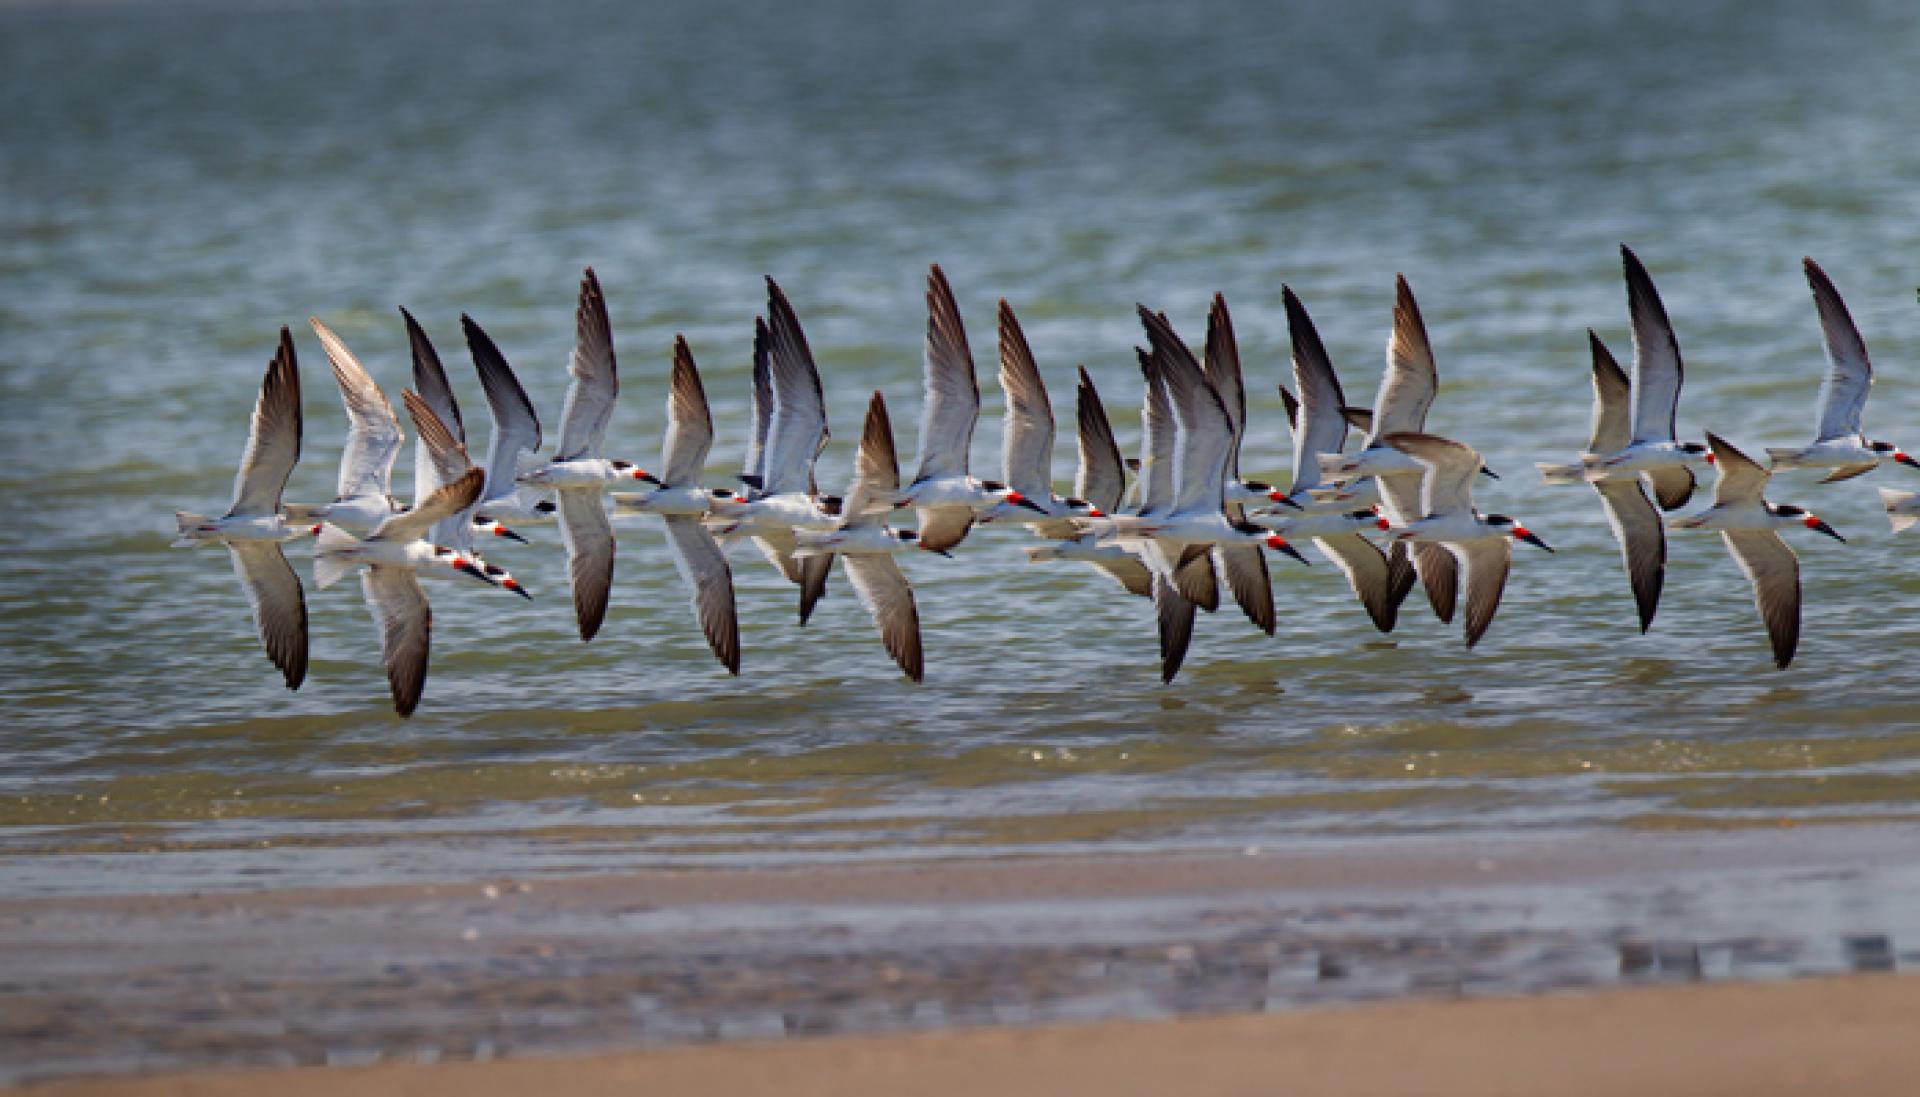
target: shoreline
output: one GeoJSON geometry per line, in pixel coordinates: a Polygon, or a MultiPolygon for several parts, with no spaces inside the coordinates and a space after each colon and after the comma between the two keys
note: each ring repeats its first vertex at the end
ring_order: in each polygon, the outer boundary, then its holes
{"type": "Polygon", "coordinates": [[[0,1084],[109,1075],[382,1062],[530,1061],[683,1046],[732,1048],[838,1039],[935,1040],[1004,1028],[1047,1033],[1171,1018],[1205,1024],[1239,1015],[1346,1014],[1397,1002],[1555,1000],[1565,992],[1697,983],[1758,987],[1817,976],[1920,968],[1920,833],[1908,825],[1751,831],[1404,839],[1181,855],[1020,858],[737,869],[658,869],[605,875],[315,889],[0,900],[0,1084]]]}
{"type": "Polygon", "coordinates": [[[25,1091],[52,1097],[319,1097],[345,1091],[373,1097],[451,1092],[487,1097],[537,1092],[627,1097],[636,1092],[723,1093],[739,1097],[891,1097],[901,1093],[1054,1097],[1185,1094],[1191,1097],[1286,1092],[1381,1095],[1417,1092],[1434,1097],[1581,1097],[1635,1093],[1763,1097],[1842,1092],[1860,1097],[1905,1095],[1920,1072],[1920,1046],[1911,1042],[1909,1019],[1920,1006],[1920,979],[1852,977],[1787,983],[1649,988],[1536,998],[1443,1002],[1398,1002],[1357,1008],[1156,1021],[754,1042],[577,1057],[535,1057],[506,1061],[216,1072],[51,1082],[25,1091]]]}

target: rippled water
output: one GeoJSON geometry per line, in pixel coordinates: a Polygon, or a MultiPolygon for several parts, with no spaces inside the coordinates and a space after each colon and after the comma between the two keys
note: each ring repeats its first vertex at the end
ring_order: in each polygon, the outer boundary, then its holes
{"type": "MultiPolygon", "coordinates": [[[[1682,429],[1715,428],[1756,451],[1806,434],[1821,356],[1798,259],[1815,254],[1841,286],[1882,370],[1869,425],[1920,446],[1920,145],[1920,12],[1907,3],[1304,4],[694,5],[29,4],[0,7],[0,441],[9,506],[0,527],[0,686],[9,725],[0,762],[0,853],[44,890],[368,879],[493,868],[1229,843],[1321,834],[1590,826],[1684,826],[1907,816],[1920,792],[1919,539],[1891,540],[1870,487],[1920,479],[1896,468],[1840,487],[1781,483],[1774,497],[1817,506],[1852,542],[1802,545],[1809,601],[1799,662],[1776,674],[1742,580],[1713,538],[1676,541],[1661,619],[1643,639],[1593,494],[1538,486],[1529,468],[1585,441],[1587,325],[1626,347],[1616,243],[1633,242],[1661,285],[1690,364],[1682,429]],[[1430,427],[1472,441],[1507,479],[1480,485],[1483,505],[1525,516],[1561,553],[1522,553],[1499,622],[1475,653],[1413,604],[1390,641],[1375,635],[1332,567],[1275,566],[1282,630],[1268,640],[1227,610],[1202,622],[1184,677],[1161,687],[1148,608],[1080,569],[1027,567],[1015,531],[983,530],[952,561],[910,560],[928,642],[927,684],[900,680],[843,580],[807,630],[793,627],[793,591],[747,551],[736,558],[746,673],[729,680],[706,653],[657,529],[625,526],[610,621],[591,646],[576,641],[552,529],[506,561],[541,597],[534,605],[441,585],[427,703],[404,724],[389,713],[373,627],[352,587],[313,593],[313,673],[290,695],[259,653],[230,571],[217,554],[168,551],[170,511],[220,506],[277,325],[296,326],[306,375],[308,442],[289,497],[327,497],[344,422],[305,316],[323,315],[393,391],[407,381],[400,303],[438,336],[477,429],[486,418],[458,339],[461,310],[489,327],[555,429],[578,269],[592,263],[607,286],[626,387],[609,438],[627,456],[657,451],[670,338],[687,333],[716,405],[715,483],[730,475],[744,441],[748,340],[765,273],[787,286],[819,356],[837,433],[822,480],[842,482],[866,394],[885,389],[911,451],[926,263],[953,276],[988,381],[976,463],[998,464],[991,305],[1003,294],[1018,308],[1067,423],[1076,362],[1095,373],[1125,441],[1137,430],[1134,301],[1166,309],[1194,340],[1214,290],[1232,303],[1253,393],[1246,470],[1280,475],[1289,452],[1274,384],[1286,373],[1282,281],[1306,299],[1356,401],[1376,384],[1396,270],[1419,292],[1444,377],[1430,427]]],[[[1062,428],[1055,474],[1071,476],[1072,431],[1062,428]]]]}

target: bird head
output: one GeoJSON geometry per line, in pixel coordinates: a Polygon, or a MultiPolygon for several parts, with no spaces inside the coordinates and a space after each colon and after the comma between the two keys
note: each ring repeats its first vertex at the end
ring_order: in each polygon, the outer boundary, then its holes
{"type": "Polygon", "coordinates": [[[1309,565],[1309,561],[1283,537],[1276,533],[1265,538],[1264,545],[1268,548],[1291,557],[1304,565],[1309,565]]]}
{"type": "Polygon", "coordinates": [[[657,486],[664,486],[661,480],[633,463],[621,460],[613,460],[609,462],[612,469],[622,478],[630,477],[636,480],[657,486]]]}
{"type": "Polygon", "coordinates": [[[1517,540],[1523,541],[1551,553],[1556,552],[1548,544],[1529,530],[1517,519],[1510,516],[1495,514],[1483,515],[1482,520],[1489,525],[1502,528],[1511,536],[1517,540]]]}

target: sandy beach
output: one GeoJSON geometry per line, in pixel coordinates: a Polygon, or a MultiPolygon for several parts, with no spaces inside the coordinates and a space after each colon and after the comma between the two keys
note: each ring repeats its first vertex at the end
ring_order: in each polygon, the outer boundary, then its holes
{"type": "Polygon", "coordinates": [[[222,1097],[465,1093],[473,1097],[540,1092],[575,1094],[724,1093],[744,1097],[884,1097],[901,1093],[1051,1097],[1186,1094],[1196,1097],[1273,1093],[1573,1097],[1638,1093],[1697,1095],[1909,1094],[1920,1069],[1920,1048],[1911,1041],[1911,1018],[1920,1006],[1920,979],[1857,977],[1782,984],[1640,989],[1538,999],[1405,1003],[1274,1016],[1237,1016],[1163,1022],[752,1043],[573,1059],[208,1074],[54,1084],[32,1090],[50,1097],[222,1097]]]}
{"type": "Polygon", "coordinates": [[[1917,1058],[1896,1032],[1920,995],[1920,983],[1872,974],[1912,967],[1920,882],[1910,827],[1367,842],[1142,856],[679,870],[390,886],[0,900],[0,1060],[7,1081],[61,1093],[337,1092],[521,1091],[563,1079],[568,1093],[650,1086],[672,1092],[892,1093],[1263,1092],[1279,1077],[1316,1092],[1602,1093],[1887,1092],[1917,1058]]]}

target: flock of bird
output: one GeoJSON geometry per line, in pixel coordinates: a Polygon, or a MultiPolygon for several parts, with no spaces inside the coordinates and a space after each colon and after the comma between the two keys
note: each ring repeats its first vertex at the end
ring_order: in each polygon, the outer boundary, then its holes
{"type": "MultiPolygon", "coordinates": [[[[356,570],[377,626],[395,711],[411,715],[426,682],[432,614],[419,579],[469,581],[531,598],[526,588],[476,545],[525,540],[512,526],[557,521],[566,550],[579,636],[590,641],[603,624],[613,584],[616,539],[604,499],[607,487],[649,485],[650,491],[612,492],[613,514],[659,516],[712,654],[735,675],[742,655],[727,548],[749,539],[799,592],[799,623],[813,614],[837,557],[900,670],[918,682],[925,668],[914,592],[895,557],[908,553],[950,554],[976,524],[1026,525],[1040,540],[1024,549],[1030,561],[1080,560],[1155,606],[1163,681],[1178,674],[1198,612],[1218,609],[1221,581],[1254,625],[1271,636],[1277,623],[1266,549],[1308,563],[1294,542],[1309,542],[1340,569],[1377,630],[1393,631],[1402,602],[1418,584],[1441,622],[1450,623],[1463,596],[1466,646],[1484,636],[1502,599],[1515,540],[1553,551],[1518,519],[1474,508],[1475,478],[1494,475],[1470,446],[1424,432],[1439,385],[1434,355],[1412,290],[1399,278],[1383,379],[1372,409],[1352,407],[1300,298],[1283,287],[1295,384],[1280,387],[1295,445],[1286,489],[1241,477],[1238,456],[1247,427],[1245,383],[1226,303],[1215,295],[1199,359],[1162,313],[1140,307],[1146,347],[1136,349],[1145,389],[1141,456],[1124,461],[1098,392],[1083,366],[1077,387],[1078,468],[1071,497],[1056,495],[1050,467],[1056,427],[1047,389],[1012,308],[999,302],[999,380],[1006,397],[1002,481],[977,479],[968,466],[981,401],[972,355],[951,286],[937,265],[929,273],[918,470],[902,482],[887,403],[877,390],[870,400],[850,485],[842,496],[821,493],[813,469],[829,438],[822,384],[798,317],[773,279],[753,343],[753,430],[737,488],[701,488],[714,431],[701,379],[684,337],[674,343],[662,460],[655,473],[602,452],[619,385],[606,299],[591,268],[581,282],[560,441],[545,460],[541,420],[506,360],[478,323],[461,320],[493,421],[484,468],[471,463],[459,405],[432,342],[404,308],[415,383],[402,400],[416,431],[413,504],[394,498],[390,476],[405,437],[389,399],[343,342],[313,319],[351,423],[334,500],[321,506],[284,503],[281,494],[302,450],[302,403],[294,343],[285,327],[260,390],[230,509],[220,518],[177,512],[178,546],[226,545],[267,654],[293,689],[306,677],[308,620],[304,592],[280,545],[315,536],[315,583],[324,590],[356,570]],[[913,509],[918,529],[894,528],[891,514],[913,509]],[[1358,451],[1345,451],[1350,427],[1365,435],[1358,451]]],[[[1684,369],[1674,331],[1646,268],[1622,247],[1634,353],[1629,374],[1590,330],[1594,407],[1590,440],[1572,463],[1539,466],[1547,484],[1591,484],[1619,543],[1643,634],[1653,623],[1666,567],[1665,530],[1716,530],[1749,580],[1779,668],[1789,666],[1798,641],[1801,596],[1797,557],[1778,532],[1800,526],[1842,539],[1814,514],[1764,498],[1771,472],[1717,435],[1683,443],[1675,430],[1684,369]],[[1703,467],[1718,470],[1711,507],[1661,521],[1688,502],[1703,467]]],[[[1847,480],[1890,460],[1920,468],[1913,456],[1862,434],[1861,415],[1873,377],[1866,349],[1837,290],[1813,260],[1805,261],[1828,358],[1812,445],[1770,451],[1772,469],[1829,469],[1825,482],[1847,480]]],[[[1920,520],[1920,494],[1881,490],[1895,532],[1920,520]]]]}

